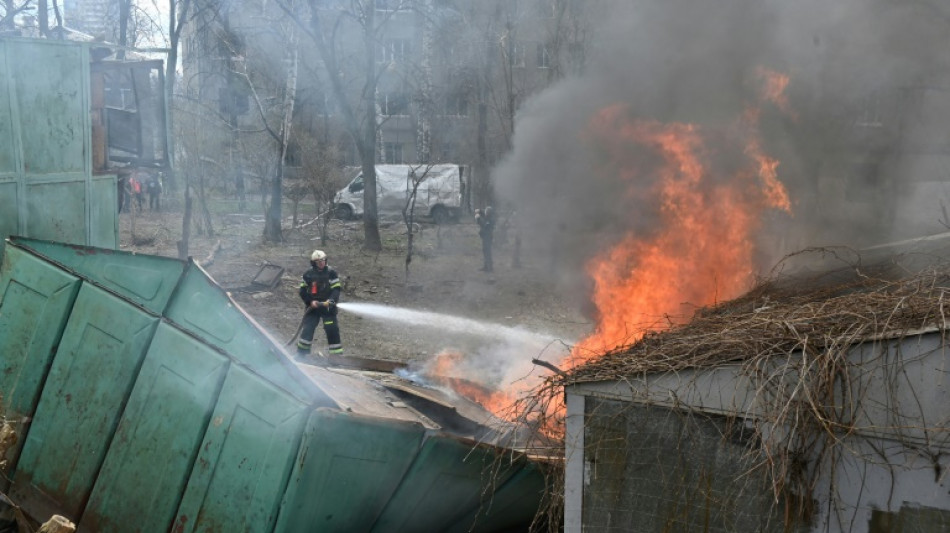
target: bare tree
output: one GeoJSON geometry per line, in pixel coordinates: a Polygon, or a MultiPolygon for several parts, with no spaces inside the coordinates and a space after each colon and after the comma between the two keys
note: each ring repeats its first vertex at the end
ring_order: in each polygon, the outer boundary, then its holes
{"type": "Polygon", "coordinates": [[[25,0],[18,2],[15,0],[3,0],[0,3],[0,31],[7,30],[15,30],[15,17],[19,14],[34,10],[35,6],[32,0],[25,0]]]}
{"type": "Polygon", "coordinates": [[[432,164],[419,164],[421,165],[411,167],[408,177],[409,183],[409,189],[407,198],[402,210],[402,215],[407,231],[407,249],[405,261],[405,276],[408,281],[414,249],[414,244],[415,228],[414,221],[415,207],[418,189],[424,180],[429,177],[429,172],[432,168],[432,164]]]}
{"type": "MultiPolygon", "coordinates": [[[[364,246],[367,250],[378,251],[382,249],[378,218],[375,165],[377,161],[377,148],[379,117],[376,99],[378,77],[376,55],[379,29],[386,19],[376,22],[376,0],[354,0],[345,4],[339,3],[334,7],[326,7],[317,0],[308,0],[310,19],[305,31],[315,45],[324,65],[329,84],[350,135],[358,152],[365,184],[364,193],[364,246]],[[361,38],[362,57],[352,57],[343,36],[349,33],[340,29],[355,24],[358,29],[357,33],[361,38]],[[356,99],[350,98],[351,92],[348,88],[347,76],[359,76],[360,87],[355,91],[356,99]],[[349,64],[361,65],[361,74],[344,67],[349,64]]],[[[295,16],[292,9],[282,2],[281,7],[291,16],[295,16]]]]}

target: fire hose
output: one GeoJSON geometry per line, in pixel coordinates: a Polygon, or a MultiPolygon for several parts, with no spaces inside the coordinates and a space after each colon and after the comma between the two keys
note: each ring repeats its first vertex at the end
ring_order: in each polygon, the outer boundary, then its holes
{"type": "MultiPolygon", "coordinates": [[[[288,348],[297,338],[301,332],[304,326],[305,320],[307,315],[313,312],[315,308],[308,307],[303,316],[298,327],[292,337],[283,345],[288,348]]],[[[326,302],[320,302],[320,306],[330,307],[326,302]]]]}

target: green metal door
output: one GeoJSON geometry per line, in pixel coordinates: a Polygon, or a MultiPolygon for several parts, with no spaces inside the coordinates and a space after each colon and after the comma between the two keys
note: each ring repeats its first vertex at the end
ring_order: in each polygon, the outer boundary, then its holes
{"type": "Polygon", "coordinates": [[[419,451],[425,430],[420,424],[359,416],[319,408],[311,414],[298,455],[298,460],[288,488],[275,531],[284,533],[369,531],[388,501],[396,490],[419,451]]]}
{"type": "Polygon", "coordinates": [[[80,529],[91,531],[127,531],[132,523],[139,532],[168,532],[176,512],[229,364],[228,358],[166,323],[159,325],[143,364],[80,524],[80,529]]]}
{"type": "MultiPolygon", "coordinates": [[[[8,246],[0,264],[0,404],[7,420],[13,421],[18,434],[22,435],[25,428],[21,421],[33,417],[44,381],[54,355],[54,347],[58,344],[80,285],[77,278],[36,257],[13,246],[8,246]]],[[[6,474],[9,479],[20,446],[8,449],[6,474]]]]}
{"type": "Polygon", "coordinates": [[[102,463],[156,323],[157,319],[97,287],[85,282],[80,289],[37,407],[34,421],[29,431],[13,482],[12,497],[32,516],[44,517],[63,512],[75,521],[81,513],[102,463]]]}
{"type": "Polygon", "coordinates": [[[514,472],[508,469],[491,476],[491,467],[498,451],[486,446],[478,446],[449,437],[438,435],[426,439],[422,449],[396,493],[389,502],[372,531],[382,533],[398,531],[404,533],[442,531],[479,507],[484,496],[492,493],[492,484],[503,484],[514,472]]]}
{"type": "Polygon", "coordinates": [[[230,369],[204,438],[173,526],[175,533],[202,532],[270,532],[275,523],[282,494],[286,488],[309,408],[286,392],[237,365],[231,365],[230,369]]]}

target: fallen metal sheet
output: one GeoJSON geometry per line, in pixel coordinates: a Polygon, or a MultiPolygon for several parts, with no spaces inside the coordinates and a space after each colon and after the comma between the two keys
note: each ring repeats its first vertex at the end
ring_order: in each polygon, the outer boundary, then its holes
{"type": "Polygon", "coordinates": [[[273,289],[278,285],[285,270],[282,266],[266,263],[261,266],[261,267],[257,274],[253,279],[251,283],[251,287],[257,287],[261,289],[273,289]]]}

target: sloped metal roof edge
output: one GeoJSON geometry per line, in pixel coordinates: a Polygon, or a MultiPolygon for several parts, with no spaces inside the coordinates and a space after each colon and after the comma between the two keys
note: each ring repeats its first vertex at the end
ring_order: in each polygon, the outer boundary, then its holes
{"type": "Polygon", "coordinates": [[[242,367],[313,407],[340,408],[328,393],[311,380],[293,363],[280,344],[255,321],[199,266],[191,260],[185,261],[174,258],[148,255],[82,245],[61,243],[15,236],[5,239],[6,246],[12,246],[54,265],[88,283],[110,293],[147,313],[173,325],[195,339],[228,357],[235,364],[242,367]],[[290,390],[286,385],[268,377],[266,373],[223,347],[211,342],[188,327],[166,316],[165,311],[173,302],[183,280],[190,271],[198,272],[206,282],[230,302],[239,317],[276,351],[285,356],[276,358],[298,389],[290,390]],[[72,250],[76,253],[97,254],[119,257],[131,263],[139,262],[140,258],[156,259],[178,264],[181,268],[177,281],[171,291],[171,295],[164,308],[157,310],[134,298],[119,288],[94,277],[85,268],[77,270],[75,265],[68,263],[65,254],[54,258],[56,249],[72,250]],[[305,392],[305,397],[301,397],[301,392],[305,392]]]}

